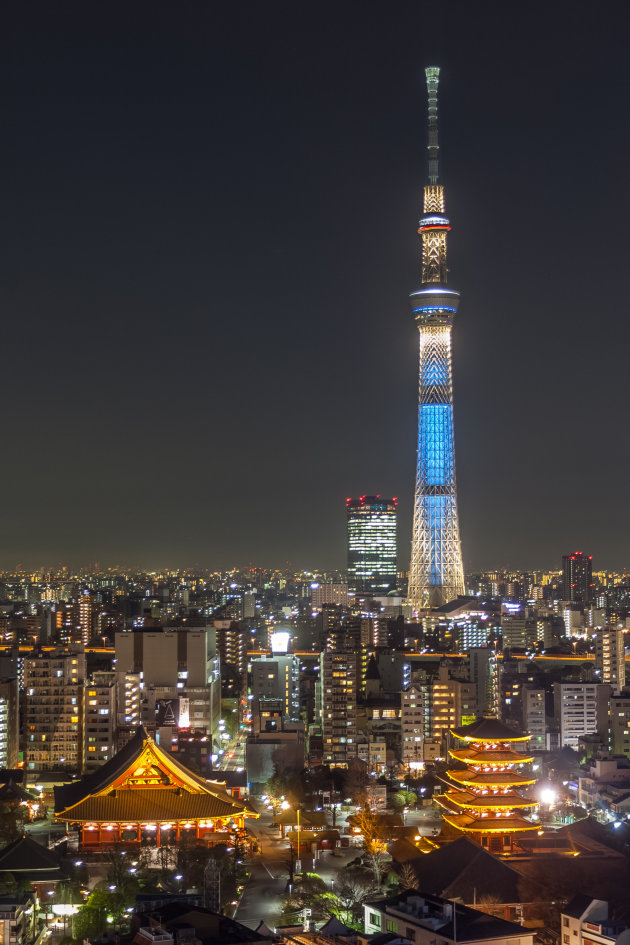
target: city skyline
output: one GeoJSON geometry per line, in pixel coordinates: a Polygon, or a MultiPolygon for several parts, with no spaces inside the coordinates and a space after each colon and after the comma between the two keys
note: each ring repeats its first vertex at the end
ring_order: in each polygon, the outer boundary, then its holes
{"type": "Polygon", "coordinates": [[[6,216],[2,288],[6,350],[2,392],[9,411],[1,523],[0,565],[126,560],[150,567],[201,562],[211,568],[249,561],[344,567],[344,496],[377,493],[399,496],[399,566],[406,571],[412,513],[417,351],[403,296],[418,271],[413,216],[420,211],[424,146],[423,67],[433,60],[442,66],[444,169],[457,236],[450,253],[466,308],[454,331],[460,516],[466,572],[494,567],[555,566],[561,555],[585,547],[598,567],[623,569],[628,513],[622,502],[628,448],[620,432],[624,391],[624,267],[628,194],[623,188],[628,80],[622,65],[623,9],[614,3],[597,23],[564,4],[546,12],[543,32],[533,8],[512,44],[504,44],[505,15],[492,3],[481,12],[446,4],[438,51],[426,39],[429,23],[417,5],[403,4],[395,21],[353,9],[335,11],[335,26],[279,4],[277,15],[193,12],[187,22],[175,22],[159,4],[149,33],[140,15],[130,10],[122,30],[113,11],[61,20],[42,4],[39,17],[10,12],[3,42],[6,216]],[[614,339],[592,328],[604,279],[614,339]],[[605,269],[595,266],[594,238],[606,233],[605,269]]]}

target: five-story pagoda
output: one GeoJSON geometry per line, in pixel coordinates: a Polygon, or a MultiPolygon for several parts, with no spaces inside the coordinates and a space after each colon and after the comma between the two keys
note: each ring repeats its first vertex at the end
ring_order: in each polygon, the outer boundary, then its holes
{"type": "Polygon", "coordinates": [[[512,850],[516,834],[537,830],[539,826],[526,818],[522,812],[535,806],[537,801],[526,793],[537,779],[523,768],[533,761],[532,755],[515,750],[515,746],[529,741],[529,735],[520,734],[495,718],[482,718],[473,723],[452,730],[451,734],[465,745],[448,750],[450,757],[466,767],[455,767],[447,771],[447,791],[435,798],[444,809],[443,820],[493,853],[509,854],[512,850]]]}

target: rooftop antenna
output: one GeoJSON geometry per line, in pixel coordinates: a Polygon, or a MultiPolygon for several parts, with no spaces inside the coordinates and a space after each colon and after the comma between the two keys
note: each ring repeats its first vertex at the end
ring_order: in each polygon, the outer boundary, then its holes
{"type": "Polygon", "coordinates": [[[425,71],[428,95],[428,134],[427,138],[428,164],[428,181],[430,185],[437,185],[439,181],[439,167],[438,160],[439,154],[438,131],[438,91],[440,68],[436,67],[427,67],[425,71]]]}

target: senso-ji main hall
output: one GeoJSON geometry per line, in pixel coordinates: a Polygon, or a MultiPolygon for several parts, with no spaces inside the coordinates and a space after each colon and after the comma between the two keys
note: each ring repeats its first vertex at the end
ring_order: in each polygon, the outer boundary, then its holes
{"type": "Polygon", "coordinates": [[[211,843],[219,839],[217,834],[232,828],[242,829],[245,817],[259,816],[241,801],[229,795],[222,782],[210,782],[192,773],[168,753],[161,749],[141,726],[128,744],[100,768],[80,780],[55,788],[55,818],[79,828],[81,847],[90,848],[121,842],[147,842],[158,846],[188,838],[205,840],[211,843]]]}

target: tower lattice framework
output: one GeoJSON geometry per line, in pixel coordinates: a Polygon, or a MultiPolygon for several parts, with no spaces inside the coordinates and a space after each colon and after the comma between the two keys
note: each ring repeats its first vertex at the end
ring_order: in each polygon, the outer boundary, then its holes
{"type": "Polygon", "coordinates": [[[445,214],[444,187],[439,182],[437,107],[439,68],[426,68],[428,99],[428,182],[424,189],[423,215],[417,228],[422,240],[422,285],[411,296],[412,309],[419,331],[419,400],[417,466],[408,600],[416,611],[441,605],[465,593],[457,505],[454,438],[451,341],[453,321],[459,302],[459,292],[447,286],[447,234],[451,226],[445,214]]]}

